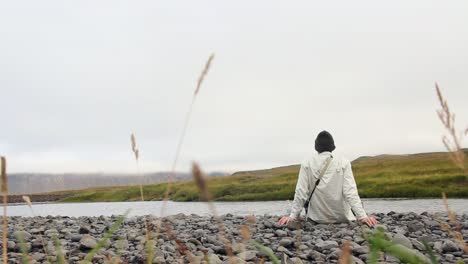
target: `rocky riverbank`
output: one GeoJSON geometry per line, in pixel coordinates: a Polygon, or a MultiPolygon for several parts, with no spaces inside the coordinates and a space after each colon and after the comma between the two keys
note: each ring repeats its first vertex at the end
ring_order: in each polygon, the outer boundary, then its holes
{"type": "MultiPolygon", "coordinates": [[[[272,261],[245,239],[250,238],[268,247],[282,261],[289,263],[336,263],[341,254],[345,241],[351,241],[352,260],[356,263],[364,263],[369,257],[369,247],[363,236],[366,232],[373,232],[369,228],[352,223],[346,224],[329,225],[306,223],[299,229],[276,226],[278,216],[266,216],[248,217],[229,215],[221,216],[227,232],[227,237],[231,240],[233,252],[237,263],[261,263],[262,259],[267,263],[272,261]]],[[[21,263],[21,248],[17,236],[23,236],[30,258],[30,263],[45,263],[46,253],[56,263],[58,251],[53,238],[58,238],[66,260],[70,263],[75,263],[83,259],[119,217],[9,217],[8,232],[8,249],[9,263],[21,263]]],[[[193,254],[192,259],[195,263],[219,263],[229,263],[224,246],[220,237],[217,223],[214,218],[194,215],[174,215],[160,220],[153,216],[147,216],[149,228],[155,230],[158,223],[162,223],[162,232],[157,235],[153,230],[152,235],[157,243],[153,263],[187,263],[187,257],[178,250],[182,248],[193,254]]],[[[447,216],[434,216],[424,213],[420,215],[411,213],[407,214],[390,213],[376,215],[388,236],[395,242],[422,254],[428,255],[422,242],[426,240],[433,248],[440,263],[468,263],[468,253],[443,229],[438,221],[448,222],[447,216]]],[[[143,217],[127,217],[118,229],[93,258],[93,263],[120,263],[112,260],[119,259],[124,263],[145,263],[145,225],[143,217]]],[[[463,239],[468,241],[468,215],[458,216],[463,239]]],[[[398,263],[397,259],[388,255],[381,255],[381,262],[398,263]]]]}

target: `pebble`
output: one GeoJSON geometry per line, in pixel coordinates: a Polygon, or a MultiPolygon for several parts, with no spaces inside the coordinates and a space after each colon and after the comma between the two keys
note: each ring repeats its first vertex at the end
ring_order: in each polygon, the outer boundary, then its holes
{"type": "MultiPolygon", "coordinates": [[[[302,228],[292,227],[283,227],[276,225],[280,216],[257,216],[254,222],[243,216],[229,214],[221,216],[227,236],[230,240],[236,263],[255,263],[264,258],[265,263],[273,263],[267,255],[273,254],[284,263],[336,263],[341,255],[343,246],[346,241],[351,241],[352,263],[365,263],[369,256],[369,244],[365,239],[366,235],[375,232],[376,228],[368,228],[355,223],[346,223],[334,225],[323,224],[301,223],[302,228]],[[261,250],[241,237],[241,225],[248,228],[250,238],[266,247],[261,250]]],[[[41,263],[45,261],[44,251],[41,239],[45,240],[46,246],[51,258],[56,260],[57,253],[52,237],[57,237],[69,263],[76,263],[81,261],[91,249],[95,248],[106,232],[119,216],[101,217],[50,217],[8,217],[8,228],[9,240],[7,245],[10,263],[21,263],[21,254],[17,235],[23,236],[30,254],[32,262],[41,263]]],[[[196,263],[204,264],[208,262],[218,264],[230,262],[215,218],[204,216],[179,214],[160,219],[154,216],[147,216],[150,227],[154,229],[152,248],[154,253],[153,261],[159,263],[187,263],[188,259],[181,253],[181,246],[192,253],[196,263]],[[156,235],[155,227],[162,222],[161,232],[156,235]]],[[[385,232],[385,236],[396,244],[397,248],[416,254],[426,262],[428,254],[422,241],[427,241],[432,248],[437,258],[443,263],[468,262],[468,256],[449,234],[443,230],[436,220],[446,221],[448,217],[441,215],[434,217],[428,213],[419,215],[414,213],[406,214],[393,212],[388,214],[375,214],[379,221],[379,228],[385,232]]],[[[126,219],[94,257],[93,263],[106,263],[108,257],[120,258],[125,263],[146,263],[146,244],[145,217],[133,216],[126,219]]],[[[463,239],[468,240],[468,215],[458,215],[463,239]]],[[[391,255],[386,254],[381,260],[391,263],[401,262],[391,255]]]]}
{"type": "Polygon", "coordinates": [[[85,249],[92,249],[96,247],[97,245],[96,239],[91,236],[85,233],[79,242],[80,244],[80,248],[85,249]]]}
{"type": "Polygon", "coordinates": [[[320,242],[315,245],[319,250],[324,250],[329,249],[336,248],[338,247],[338,243],[335,241],[331,240],[327,240],[327,241],[320,242]]]}
{"type": "Polygon", "coordinates": [[[398,233],[393,236],[392,242],[402,245],[408,248],[413,248],[413,245],[409,239],[405,236],[400,233],[398,233]]]}
{"type": "Polygon", "coordinates": [[[454,242],[450,240],[445,240],[442,246],[442,251],[445,252],[454,252],[458,251],[459,248],[457,244],[454,242]]]}

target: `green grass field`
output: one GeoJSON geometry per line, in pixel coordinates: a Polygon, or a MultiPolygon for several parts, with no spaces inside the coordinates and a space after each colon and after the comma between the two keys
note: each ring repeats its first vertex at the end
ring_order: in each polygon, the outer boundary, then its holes
{"type": "MultiPolygon", "coordinates": [[[[423,153],[425,154],[401,155],[384,155],[373,157],[362,157],[352,162],[353,169],[361,198],[388,198],[392,197],[425,198],[433,197],[440,198],[443,191],[449,197],[468,198],[468,175],[453,165],[447,153],[423,153]]],[[[229,177],[223,177],[209,178],[208,182],[209,188],[215,200],[222,201],[252,201],[293,199],[299,165],[247,172],[238,172],[229,177]]],[[[140,200],[139,187],[134,185],[127,187],[116,187],[96,188],[78,191],[67,192],[70,196],[60,201],[67,202],[102,202],[135,201],[140,200]]],[[[193,181],[174,182],[169,198],[174,201],[199,201],[199,193],[193,181]]],[[[145,200],[161,200],[164,194],[166,183],[144,186],[145,200]]],[[[468,159],[465,160],[468,168],[468,159]]]]}

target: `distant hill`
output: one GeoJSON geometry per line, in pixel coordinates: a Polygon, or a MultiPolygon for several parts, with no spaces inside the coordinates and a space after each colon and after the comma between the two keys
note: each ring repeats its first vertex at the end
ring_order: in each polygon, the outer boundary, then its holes
{"type": "MultiPolygon", "coordinates": [[[[50,192],[85,189],[95,187],[124,186],[135,185],[141,184],[146,185],[158,183],[167,181],[170,172],[161,172],[157,173],[149,173],[141,175],[129,174],[92,173],[81,174],[77,173],[57,174],[33,173],[14,173],[8,175],[8,185],[10,194],[33,194],[50,192]]],[[[174,179],[178,181],[191,179],[191,173],[176,173],[174,179]]],[[[225,176],[229,174],[220,172],[213,172],[209,176],[225,176]]]]}
{"type": "Polygon", "coordinates": [[[273,176],[288,173],[294,172],[298,172],[300,167],[300,165],[288,165],[290,166],[285,166],[268,169],[249,171],[242,171],[233,173],[232,176],[241,176],[246,175],[262,177],[269,176],[273,176]]]}
{"type": "MultiPolygon", "coordinates": [[[[448,197],[468,197],[468,175],[460,169],[454,166],[447,153],[427,153],[404,155],[382,155],[371,157],[361,157],[352,162],[353,170],[361,197],[373,197],[377,198],[392,197],[407,197],[411,198],[430,197],[441,197],[441,193],[445,192],[448,197]]],[[[209,177],[208,186],[215,200],[230,201],[279,200],[293,199],[299,169],[299,165],[287,166],[263,170],[237,172],[228,177],[209,177]]],[[[86,190],[70,193],[62,201],[75,202],[98,201],[130,201],[139,199],[139,193],[137,187],[113,187],[86,190]]],[[[197,188],[192,180],[173,183],[170,199],[177,201],[197,201],[200,197],[197,188]]],[[[167,183],[160,183],[152,185],[145,186],[145,197],[149,200],[161,200],[167,183]]],[[[468,169],[468,157],[465,165],[468,169]]]]}

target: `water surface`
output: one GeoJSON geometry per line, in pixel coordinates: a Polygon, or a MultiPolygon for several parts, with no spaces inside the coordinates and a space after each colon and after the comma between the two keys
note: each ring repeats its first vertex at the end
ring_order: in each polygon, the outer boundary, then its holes
{"type": "MultiPolygon", "coordinates": [[[[43,216],[51,215],[54,216],[82,216],[119,215],[123,214],[126,210],[130,209],[130,215],[145,215],[149,214],[160,215],[162,203],[161,201],[149,201],[147,202],[120,202],[98,203],[51,203],[37,204],[33,205],[34,215],[43,216]]],[[[387,213],[391,211],[400,212],[412,212],[419,213],[426,212],[433,213],[446,211],[443,200],[439,199],[363,199],[364,207],[368,213],[387,213]]],[[[284,215],[289,214],[291,201],[264,201],[262,202],[215,202],[215,207],[220,215],[229,213],[237,215],[284,215]]],[[[209,215],[210,212],[205,202],[171,202],[167,202],[165,215],[172,215],[181,213],[188,214],[209,215]]],[[[468,199],[448,199],[449,207],[458,214],[468,214],[468,199]]],[[[32,212],[27,205],[9,205],[6,212],[10,216],[32,216],[32,212]]]]}

